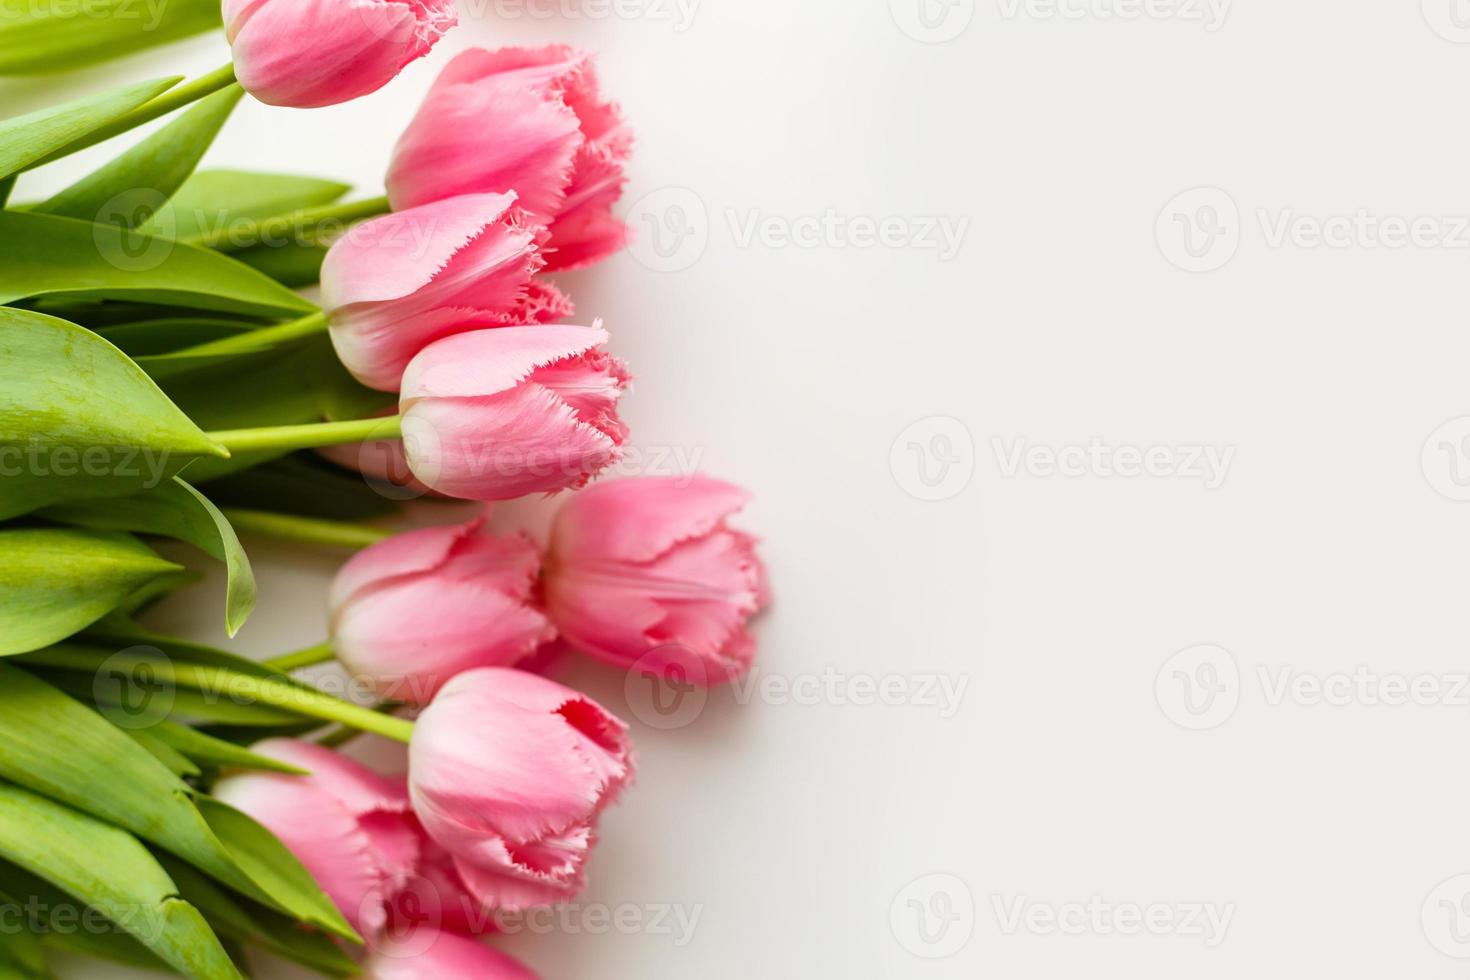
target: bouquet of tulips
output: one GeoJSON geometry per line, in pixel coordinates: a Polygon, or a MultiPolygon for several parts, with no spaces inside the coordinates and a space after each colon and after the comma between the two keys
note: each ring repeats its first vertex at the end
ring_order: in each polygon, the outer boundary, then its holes
{"type": "Polygon", "coordinates": [[[466,51],[448,63],[387,160],[384,197],[343,201],[349,188],[325,179],[195,168],[241,98],[304,110],[370,95],[455,25],[449,0],[236,0],[170,3],[164,23],[141,33],[120,0],[85,20],[34,10],[0,23],[0,74],[65,68],[223,23],[233,62],[203,78],[142,81],[0,122],[0,978],[50,977],[46,950],[56,948],[211,980],[247,974],[253,947],[330,975],[388,978],[531,977],[531,971],[483,941],[500,916],[570,901],[582,888],[601,813],[633,780],[635,760],[627,726],[598,703],[546,676],[550,654],[576,650],[621,668],[713,686],[743,673],[755,653],[747,621],[769,601],[755,539],[728,523],[748,498],[738,486],[704,477],[599,479],[629,439],[617,407],[631,377],[600,321],[581,319],[552,274],[597,263],[622,247],[628,231],[614,214],[631,148],[628,128],[585,53],[565,47],[466,51]],[[200,578],[150,545],[173,537],[224,564],[228,635],[251,615],[257,591],[240,535],[354,550],[332,583],[324,642],[261,662],[146,627],[148,605],[200,578]],[[414,497],[485,501],[565,493],[547,541],[488,531],[484,517],[390,534],[377,522],[414,497]],[[26,197],[26,173],[164,116],[167,122],[87,176],[43,200],[26,197]],[[384,775],[339,752],[360,734],[408,744],[407,774],[384,775]],[[328,694],[294,672],[335,659],[374,694],[374,704],[328,694]]]}

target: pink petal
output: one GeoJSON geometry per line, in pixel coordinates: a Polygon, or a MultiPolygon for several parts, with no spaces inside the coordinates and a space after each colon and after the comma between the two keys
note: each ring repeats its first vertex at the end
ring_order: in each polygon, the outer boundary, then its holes
{"type": "Polygon", "coordinates": [[[509,390],[527,378],[534,370],[592,350],[608,341],[608,333],[598,325],[591,327],[562,324],[540,324],[470,332],[447,337],[428,346],[408,365],[403,377],[401,400],[405,406],[423,397],[474,397],[490,395],[509,390]]]}
{"type": "Polygon", "coordinates": [[[709,533],[750,500],[748,492],[733,484],[705,477],[638,477],[604,481],[580,492],[565,505],[556,519],[549,551],[557,564],[584,561],[650,561],[680,542],[709,533]]]}

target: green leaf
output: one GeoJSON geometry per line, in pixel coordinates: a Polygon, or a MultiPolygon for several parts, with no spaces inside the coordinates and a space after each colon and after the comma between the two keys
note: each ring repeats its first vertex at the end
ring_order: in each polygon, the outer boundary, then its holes
{"type": "MultiPolygon", "coordinates": [[[[357,938],[350,926],[285,846],[248,816],[208,797],[196,796],[176,775],[118,728],[119,723],[142,730],[163,714],[157,705],[140,701],[110,715],[112,722],[26,671],[0,661],[0,691],[4,691],[4,710],[0,712],[0,776],[127,830],[189,862],[203,872],[255,900],[349,939],[357,938]]],[[[101,670],[94,675],[94,687],[135,685],[136,666],[129,660],[127,670],[101,670]]]]}
{"type": "Polygon", "coordinates": [[[33,208],[32,212],[58,215],[92,221],[104,216],[133,229],[157,212],[189,177],[245,92],[237,83],[206,97],[171,122],[100,169],[33,208]]]}
{"type": "MultiPolygon", "coordinates": [[[[315,311],[309,302],[257,271],[218,252],[136,232],[115,223],[85,221],[52,215],[10,210],[0,212],[0,304],[47,296],[72,299],[117,299],[261,316],[297,316],[315,311]]],[[[119,200],[118,211],[126,224],[133,207],[127,200],[119,200]]]]}
{"type": "Polygon", "coordinates": [[[215,930],[222,936],[256,946],[330,976],[346,977],[358,974],[360,967],[325,935],[305,931],[296,923],[253,903],[238,901],[192,868],[172,858],[162,857],[161,863],[179,885],[181,896],[200,909],[215,930]]]}
{"type": "MultiPolygon", "coordinates": [[[[179,82],[181,75],[118,87],[71,102],[0,121],[0,177],[9,177],[86,134],[148,102],[179,82]]],[[[8,13],[6,23],[0,27],[0,66],[4,65],[8,47],[4,39],[6,33],[14,29],[8,13]]],[[[87,18],[73,15],[72,20],[85,23],[87,18]]]]}
{"type": "Polygon", "coordinates": [[[256,585],[249,561],[230,523],[211,502],[194,488],[177,476],[158,487],[138,494],[101,501],[85,501],[63,504],[44,509],[38,515],[51,520],[102,530],[130,531],[172,537],[193,544],[227,566],[226,629],[233,637],[255,606],[256,585]]]}
{"type": "Polygon", "coordinates": [[[6,379],[0,395],[0,520],[57,502],[133,493],[158,486],[198,457],[228,455],[179,410],[129,358],[106,340],[72,323],[28,311],[0,308],[0,362],[5,365],[6,379]]]}
{"type": "Polygon", "coordinates": [[[292,242],[278,247],[262,245],[232,253],[233,257],[289,288],[299,288],[315,284],[320,280],[320,270],[330,246],[320,244],[292,242]]]}
{"type": "Polygon", "coordinates": [[[26,918],[28,927],[39,933],[46,946],[86,956],[101,958],[145,969],[167,970],[168,966],[128,933],[113,924],[111,928],[76,928],[75,918],[78,902],[50,882],[5,860],[0,860],[0,906],[8,905],[26,918]],[[31,911],[27,912],[25,906],[32,902],[31,911]]]}
{"type": "Polygon", "coordinates": [[[153,730],[140,730],[125,730],[125,733],[163,764],[177,776],[186,778],[200,776],[202,771],[191,760],[163,741],[155,737],[153,730]]]}
{"type": "Polygon", "coordinates": [[[8,10],[0,27],[0,74],[38,74],[65,71],[220,27],[220,4],[214,0],[170,0],[166,3],[143,3],[136,0],[90,0],[84,5],[65,3],[40,4],[34,3],[8,10]]]}
{"type": "Polygon", "coordinates": [[[101,618],[154,578],[177,571],[181,567],[163,559],[127,534],[63,528],[0,528],[0,656],[34,651],[66,637],[101,618]]]}
{"type": "Polygon", "coordinates": [[[39,936],[26,929],[8,926],[0,932],[0,980],[55,980],[54,975],[47,965],[39,936]]]}
{"type": "Polygon", "coordinates": [[[188,719],[252,733],[249,738],[240,740],[251,742],[282,732],[299,733],[321,727],[320,722],[308,727],[296,715],[264,706],[237,702],[230,699],[185,689],[172,690],[140,681],[128,687],[97,685],[91,676],[70,671],[46,669],[28,662],[26,667],[54,687],[87,704],[93,705],[109,717],[135,710],[140,697],[167,697],[166,708],[160,710],[170,719],[188,719]]]}
{"type": "Polygon", "coordinates": [[[258,222],[287,215],[299,210],[333,203],[350,191],[350,185],[312,177],[229,170],[211,170],[196,173],[184,183],[167,206],[141,230],[199,244],[219,243],[238,248],[279,245],[285,242],[262,243],[246,237],[236,242],[232,229],[243,235],[252,235],[258,222]]]}
{"type": "Polygon", "coordinates": [[[275,759],[252,752],[236,744],[219,739],[182,724],[162,719],[149,731],[157,740],[171,747],[194,762],[212,766],[261,770],[296,775],[307,775],[306,771],[275,759]]]}
{"type": "Polygon", "coordinates": [[[0,856],[50,882],[74,898],[96,908],[174,968],[189,977],[227,980],[240,976],[198,910],[178,897],[176,885],[139,841],[125,831],[14,785],[0,783],[0,856]]]}

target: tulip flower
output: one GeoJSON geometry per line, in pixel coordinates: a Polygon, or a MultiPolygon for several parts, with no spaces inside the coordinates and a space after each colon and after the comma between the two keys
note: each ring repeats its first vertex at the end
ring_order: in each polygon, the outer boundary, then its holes
{"type": "Polygon", "coordinates": [[[392,898],[413,875],[419,852],[420,832],[413,821],[405,787],[325,747],[288,739],[268,739],[253,746],[252,751],[309,771],[308,777],[255,771],[228,776],[217,783],[212,795],[248,814],[272,831],[298,858],[357,931],[365,936],[375,936],[385,926],[392,898]]]}
{"type": "Polygon", "coordinates": [[[615,407],[630,378],[623,363],[600,350],[608,335],[600,327],[551,324],[491,329],[453,335],[430,344],[411,361],[404,373],[400,398],[401,427],[409,466],[417,479],[439,493],[464,499],[499,500],[578,487],[618,458],[628,433],[615,407]]]}
{"type": "Polygon", "coordinates": [[[362,980],[496,980],[538,980],[537,975],[513,958],[472,939],[443,932],[425,935],[414,932],[402,938],[383,938],[374,944],[373,953],[364,964],[362,980]]]}
{"type": "Polygon", "coordinates": [[[483,533],[479,519],[463,525],[427,528],[393,536],[358,553],[339,570],[330,591],[332,651],[353,676],[367,681],[384,697],[415,704],[425,704],[452,676],[477,667],[514,665],[556,635],[530,598],[541,563],[537,547],[524,536],[496,537],[483,533]]]}
{"type": "Polygon", "coordinates": [[[457,23],[452,0],[223,0],[223,18],[238,80],[256,99],[272,105],[302,108],[319,107],[345,102],[376,91],[395,77],[404,66],[427,53],[444,33],[457,23]]]}
{"type": "Polygon", "coordinates": [[[393,208],[403,209],[465,193],[516,191],[521,207],[545,219],[551,236],[545,248],[549,270],[575,268],[603,259],[624,245],[628,229],[611,213],[626,181],[623,170],[632,142],[617,106],[602,99],[590,55],[565,45],[534,49],[470,50],[456,57],[445,68],[397,144],[385,181],[393,208]]]}
{"type": "Polygon", "coordinates": [[[465,887],[488,908],[517,911],[571,898],[580,890],[598,816],[633,776],[634,760],[624,724],[590,699],[538,675],[504,668],[486,668],[463,673],[448,683],[418,719],[410,743],[409,785],[413,809],[429,837],[446,850],[465,887]]]}
{"type": "Polygon", "coordinates": [[[608,336],[599,323],[591,327],[557,324],[502,327],[451,335],[426,346],[404,369],[398,416],[209,432],[210,438],[233,453],[289,451],[402,439],[408,468],[419,483],[438,494],[462,499],[501,500],[580,487],[619,457],[628,433],[615,408],[630,379],[624,364],[601,349],[608,336]]]}
{"type": "Polygon", "coordinates": [[[617,665],[646,668],[697,683],[720,683],[745,673],[754,657],[755,643],[746,622],[770,601],[764,568],[755,551],[757,539],[726,524],[728,517],[748,503],[748,494],[735,485],[707,478],[647,477],[609,480],[575,495],[556,516],[547,556],[544,584],[546,607],[554,625],[571,646],[617,665]]]}
{"type": "Polygon", "coordinates": [[[544,226],[514,207],[515,193],[464,195],[376,218],[356,226],[332,246],[321,268],[322,304],[329,320],[332,340],[341,361],[361,383],[384,391],[397,391],[405,365],[426,345],[445,336],[484,327],[547,322],[571,314],[570,302],[552,286],[532,278],[546,264],[537,246],[547,238],[544,226]]]}

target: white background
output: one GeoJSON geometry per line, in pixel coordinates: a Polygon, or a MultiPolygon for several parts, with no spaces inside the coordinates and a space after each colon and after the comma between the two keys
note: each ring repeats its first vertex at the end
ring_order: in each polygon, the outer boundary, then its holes
{"type": "MultiPolygon", "coordinates": [[[[704,0],[684,26],[670,3],[628,4],[634,16],[532,18],[485,0],[435,52],[375,97],[312,113],[242,104],[207,163],[339,176],[376,195],[390,146],[439,67],[462,47],[561,40],[593,47],[640,137],[627,204],[643,244],[569,283],[584,318],[603,316],[639,382],[625,409],[639,447],[680,451],[758,493],[742,523],[765,537],[778,603],[761,625],[760,678],[838,677],[816,703],[720,691],[689,726],[661,732],[635,720],[640,783],[606,819],[584,905],[677,906],[699,917],[690,943],[660,933],[519,935],[503,944],[549,978],[956,977],[1463,976],[1470,947],[1464,882],[1441,883],[1470,871],[1465,605],[1470,504],[1460,502],[1470,423],[1435,430],[1469,414],[1470,132],[1463,119],[1470,36],[1443,2],[1137,3],[934,0],[926,33],[913,0],[704,0]],[[936,676],[965,686],[961,706],[857,704],[853,685],[894,677],[912,693],[936,676]],[[936,217],[965,226],[958,251],[862,244],[862,222],[891,218],[916,235],[936,217]],[[812,247],[741,234],[752,214],[792,228],[831,212],[839,231],[812,247]],[[1094,441],[1103,449],[1164,447],[1147,476],[1063,452],[1094,441]],[[1230,464],[1208,481],[1189,460],[1207,447],[1230,464]],[[1222,937],[1190,918],[1193,903],[1230,917],[1222,937]],[[1093,902],[1122,920],[1075,919],[1070,905],[1093,902]],[[1336,703],[1276,684],[1326,682],[1336,703]],[[1384,703],[1421,674],[1419,704],[1384,703]],[[1036,448],[1065,455],[1070,475],[1050,471],[1036,448]],[[1407,245],[1393,223],[1430,218],[1407,245]],[[675,227],[696,232],[669,253],[675,227]],[[1363,667],[1363,687],[1335,687],[1363,667]]],[[[262,603],[235,647],[264,655],[321,639],[325,586],[337,557],[254,545],[262,603]]],[[[6,110],[24,110],[116,80],[211,68],[226,56],[218,36],[166,48],[80,76],[0,86],[6,110]]],[[[167,606],[157,624],[218,641],[219,580],[167,606]]],[[[570,676],[615,710],[635,716],[616,672],[585,664],[570,676]]],[[[60,186],[109,150],[36,174],[19,197],[60,186]]]]}

